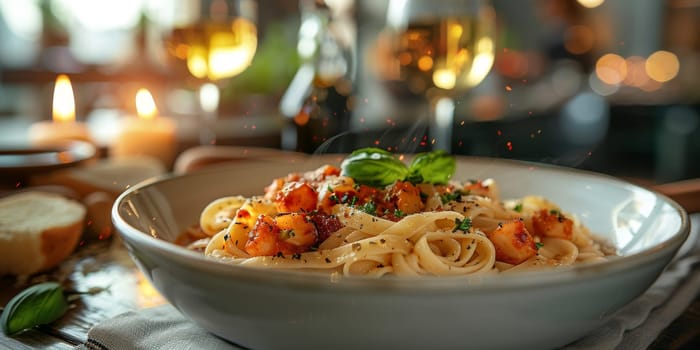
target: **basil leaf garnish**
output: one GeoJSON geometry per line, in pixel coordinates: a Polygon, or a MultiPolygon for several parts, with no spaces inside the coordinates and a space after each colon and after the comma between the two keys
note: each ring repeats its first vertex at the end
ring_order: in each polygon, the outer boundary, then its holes
{"type": "Polygon", "coordinates": [[[364,148],[352,152],[341,164],[341,175],[353,178],[356,183],[377,187],[387,186],[397,181],[408,181],[414,184],[422,183],[439,184],[447,184],[456,169],[456,162],[453,156],[442,150],[418,154],[408,167],[391,153],[380,148],[364,148]]]}
{"type": "Polygon", "coordinates": [[[12,335],[23,330],[39,325],[51,323],[61,317],[68,309],[68,304],[64,294],[63,289],[60,284],[53,282],[45,282],[29,287],[18,294],[9,301],[0,317],[0,327],[6,335],[12,335]]]}
{"type": "Polygon", "coordinates": [[[352,152],[341,164],[341,175],[353,178],[357,183],[375,187],[380,187],[387,186],[398,180],[402,180],[408,176],[408,169],[405,164],[391,153],[378,148],[364,148],[352,152]]]}
{"type": "Polygon", "coordinates": [[[412,182],[411,179],[420,179],[421,182],[435,184],[447,184],[454,173],[456,169],[456,162],[453,156],[443,150],[437,150],[432,152],[419,154],[414,158],[409,167],[409,173],[408,180],[412,182]]]}

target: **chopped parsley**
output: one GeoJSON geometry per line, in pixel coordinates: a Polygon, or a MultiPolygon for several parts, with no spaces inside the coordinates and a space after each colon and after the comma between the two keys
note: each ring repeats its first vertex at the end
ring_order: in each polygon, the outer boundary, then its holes
{"type": "Polygon", "coordinates": [[[452,232],[455,232],[459,230],[467,232],[471,227],[472,225],[471,218],[467,217],[463,220],[461,220],[458,218],[455,219],[455,227],[452,232]]]}
{"type": "Polygon", "coordinates": [[[551,209],[549,212],[550,214],[559,216],[561,215],[560,211],[559,211],[555,209],[551,209]]]}
{"type": "Polygon", "coordinates": [[[374,202],[371,201],[366,203],[360,208],[366,213],[372,215],[376,215],[376,206],[374,202]]]}
{"type": "Polygon", "coordinates": [[[535,245],[536,249],[538,250],[544,246],[544,243],[540,242],[536,242],[535,245]]]}
{"type": "Polygon", "coordinates": [[[453,192],[448,192],[440,195],[440,198],[443,204],[445,204],[451,201],[453,201],[457,200],[458,202],[462,195],[467,195],[468,193],[469,192],[464,192],[460,190],[457,190],[453,192]]]}
{"type": "Polygon", "coordinates": [[[403,211],[399,209],[395,209],[394,212],[394,216],[398,218],[400,218],[406,215],[403,211]]]}
{"type": "Polygon", "coordinates": [[[523,207],[522,203],[519,203],[512,209],[517,212],[522,212],[523,207]]]}

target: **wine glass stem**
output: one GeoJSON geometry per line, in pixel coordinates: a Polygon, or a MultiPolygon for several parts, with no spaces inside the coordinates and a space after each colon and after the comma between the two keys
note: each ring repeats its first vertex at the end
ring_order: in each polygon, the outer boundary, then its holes
{"type": "Polygon", "coordinates": [[[200,131],[200,144],[216,144],[216,136],[215,125],[218,118],[218,112],[220,96],[220,92],[219,87],[212,83],[205,83],[200,87],[199,94],[199,100],[202,111],[202,125],[200,131]]]}
{"type": "Polygon", "coordinates": [[[443,96],[431,100],[431,112],[429,123],[429,136],[432,143],[433,141],[433,149],[440,149],[451,152],[453,126],[454,124],[454,110],[455,106],[452,98],[443,96]]]}

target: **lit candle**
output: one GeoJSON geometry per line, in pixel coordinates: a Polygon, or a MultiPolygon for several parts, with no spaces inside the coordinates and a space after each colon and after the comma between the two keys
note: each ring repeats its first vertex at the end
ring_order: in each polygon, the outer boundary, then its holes
{"type": "Polygon", "coordinates": [[[135,156],[149,156],[160,160],[164,166],[169,167],[173,161],[176,149],[176,128],[174,122],[167,117],[157,116],[158,112],[152,96],[148,90],[141,88],[136,95],[136,106],[138,117],[127,117],[123,120],[122,129],[112,145],[110,155],[116,158],[135,156]]]}
{"type": "Polygon", "coordinates": [[[75,101],[71,84],[68,76],[61,74],[56,79],[53,96],[52,121],[43,121],[32,124],[29,130],[29,140],[32,145],[39,146],[54,146],[72,140],[78,140],[92,142],[92,139],[85,124],[76,121],[75,110],[75,101]]]}

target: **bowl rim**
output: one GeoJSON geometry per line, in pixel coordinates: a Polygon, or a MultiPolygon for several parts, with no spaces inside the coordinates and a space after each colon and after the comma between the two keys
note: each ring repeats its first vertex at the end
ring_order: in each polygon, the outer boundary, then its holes
{"type": "MultiPolygon", "coordinates": [[[[564,283],[583,283],[600,277],[624,272],[655,261],[665,254],[669,255],[666,266],[690,234],[689,214],[676,202],[655,190],[642,187],[610,175],[579,169],[550,164],[508,159],[458,155],[457,158],[473,163],[488,162],[524,168],[536,167],[548,171],[594,178],[623,187],[648,192],[672,207],[681,220],[679,229],[666,240],[644,250],[598,263],[581,264],[551,269],[527,271],[504,275],[500,274],[490,275],[394,277],[380,278],[336,276],[331,274],[296,270],[265,269],[236,265],[210,258],[165,240],[154,237],[130,225],[118,212],[123,201],[140,190],[162,182],[176,181],[183,177],[207,176],[213,173],[226,172],[241,164],[202,170],[188,174],[165,174],[142,181],[121,193],[112,206],[112,221],[134,259],[131,245],[137,245],[153,252],[172,256],[174,262],[199,270],[203,269],[213,276],[228,278],[234,277],[241,282],[272,285],[290,288],[331,288],[336,292],[344,290],[351,292],[368,289],[379,292],[384,291],[392,293],[399,289],[402,293],[433,294],[470,293],[492,293],[506,288],[543,288],[564,283]]],[[[261,166],[269,166],[271,162],[257,162],[253,160],[249,163],[261,166]]],[[[343,156],[339,154],[327,154],[334,157],[343,156]]]]}

